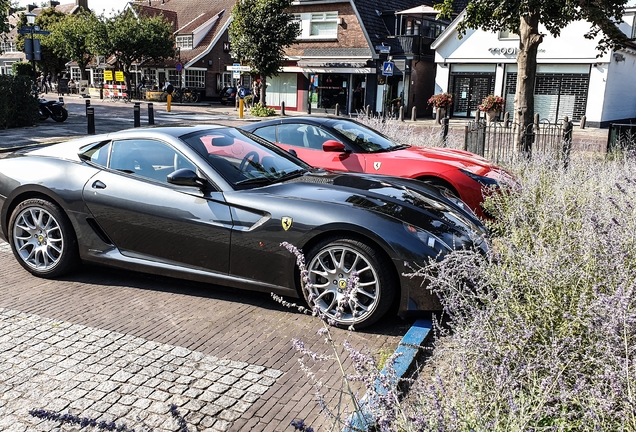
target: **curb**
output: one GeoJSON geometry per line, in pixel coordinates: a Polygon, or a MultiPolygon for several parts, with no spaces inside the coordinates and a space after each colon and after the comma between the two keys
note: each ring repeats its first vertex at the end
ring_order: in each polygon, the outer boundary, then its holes
{"type": "MultiPolygon", "coordinates": [[[[426,319],[418,319],[412,326],[404,336],[396,349],[395,354],[399,354],[393,366],[394,375],[391,379],[391,387],[396,388],[401,380],[413,367],[421,346],[428,336],[432,328],[433,324],[432,320],[426,319]]],[[[366,423],[366,419],[369,415],[369,411],[367,394],[365,394],[360,401],[361,416],[354,413],[349,416],[348,426],[344,427],[342,432],[356,432],[368,430],[371,425],[366,423]]],[[[377,393],[382,394],[386,393],[386,389],[382,387],[379,377],[374,384],[377,393]]],[[[381,375],[387,375],[386,365],[381,372],[381,375]]]]}

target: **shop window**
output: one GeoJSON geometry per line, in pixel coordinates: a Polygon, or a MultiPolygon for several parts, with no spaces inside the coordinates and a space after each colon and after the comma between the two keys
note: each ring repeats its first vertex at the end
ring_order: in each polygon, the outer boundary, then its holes
{"type": "Polygon", "coordinates": [[[197,70],[187,69],[185,72],[185,86],[191,88],[205,88],[205,70],[197,70]]]}
{"type": "Polygon", "coordinates": [[[176,39],[176,46],[181,49],[188,50],[193,48],[193,36],[191,35],[187,35],[185,36],[177,36],[176,39]]]}
{"type": "Polygon", "coordinates": [[[99,84],[104,82],[104,69],[102,68],[98,68],[94,69],[92,74],[93,84],[95,85],[99,85],[99,84]]]}

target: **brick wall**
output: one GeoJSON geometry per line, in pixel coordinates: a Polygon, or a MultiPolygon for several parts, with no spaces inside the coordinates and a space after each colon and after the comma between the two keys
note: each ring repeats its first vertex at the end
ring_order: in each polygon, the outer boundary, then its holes
{"type": "Polygon", "coordinates": [[[369,46],[364,34],[361,26],[349,2],[335,5],[331,4],[307,6],[295,6],[288,11],[295,14],[304,13],[319,12],[338,11],[338,17],[344,19],[344,24],[338,26],[337,40],[329,39],[318,39],[314,40],[304,39],[299,39],[297,44],[295,44],[286,50],[286,55],[291,56],[300,56],[304,55],[306,49],[352,48],[365,48],[369,46]]]}

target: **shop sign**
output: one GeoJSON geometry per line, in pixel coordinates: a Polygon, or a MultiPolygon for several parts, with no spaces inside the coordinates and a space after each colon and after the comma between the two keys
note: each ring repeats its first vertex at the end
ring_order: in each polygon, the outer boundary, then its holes
{"type": "Polygon", "coordinates": [[[494,55],[517,55],[518,51],[518,47],[492,47],[487,49],[494,55]]]}

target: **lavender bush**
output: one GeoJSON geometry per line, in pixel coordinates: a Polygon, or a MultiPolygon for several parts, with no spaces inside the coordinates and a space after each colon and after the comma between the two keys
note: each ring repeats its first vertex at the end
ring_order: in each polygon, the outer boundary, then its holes
{"type": "Polygon", "coordinates": [[[490,222],[493,238],[493,255],[485,258],[468,251],[457,251],[441,262],[422,269],[413,275],[426,278],[443,302],[449,325],[438,342],[427,369],[413,392],[419,396],[409,408],[410,420],[401,426],[404,430],[495,431],[601,431],[636,430],[636,304],[634,297],[636,276],[636,162],[618,158],[611,161],[574,158],[565,171],[553,155],[539,155],[532,160],[518,162],[509,168],[518,175],[522,188],[518,193],[495,195],[486,202],[490,212],[497,215],[497,222],[490,222]]]}

